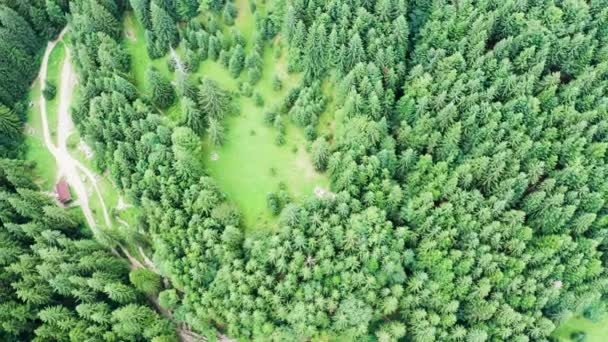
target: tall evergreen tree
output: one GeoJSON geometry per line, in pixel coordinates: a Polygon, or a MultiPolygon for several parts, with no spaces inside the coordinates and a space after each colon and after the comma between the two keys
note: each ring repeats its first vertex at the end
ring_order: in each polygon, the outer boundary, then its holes
{"type": "Polygon", "coordinates": [[[154,34],[160,48],[160,50],[166,53],[170,47],[175,46],[178,42],[179,37],[175,21],[167,12],[167,11],[159,6],[154,1],[151,6],[151,21],[154,34]]]}
{"type": "Polygon", "coordinates": [[[169,81],[156,69],[152,67],[146,71],[146,83],[149,95],[152,103],[162,109],[165,109],[171,106],[176,100],[175,91],[173,87],[169,81]]]}

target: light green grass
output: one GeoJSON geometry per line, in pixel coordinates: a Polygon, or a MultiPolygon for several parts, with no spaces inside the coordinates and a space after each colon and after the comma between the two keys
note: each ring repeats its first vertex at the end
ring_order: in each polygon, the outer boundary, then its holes
{"type": "MultiPolygon", "coordinates": [[[[209,173],[216,181],[232,202],[236,203],[242,214],[247,230],[272,227],[275,221],[267,207],[266,197],[269,192],[278,190],[280,181],[285,183],[288,191],[295,200],[314,195],[313,190],[317,185],[326,188],[330,185],[327,177],[314,171],[309,155],[305,150],[307,145],[302,130],[289,123],[286,117],[286,143],[282,146],[275,145],[277,130],[266,126],[263,121],[264,113],[280,103],[290,88],[296,85],[299,80],[298,75],[287,75],[283,58],[275,61],[272,47],[267,47],[264,54],[264,67],[262,79],[255,85],[254,90],[260,93],[266,102],[263,108],[255,106],[252,99],[240,97],[240,115],[228,117],[223,124],[227,127],[226,142],[219,148],[213,148],[206,140],[203,149],[203,160],[209,173]],[[272,90],[272,80],[277,72],[283,80],[283,88],[279,91],[272,90]],[[212,161],[210,157],[212,152],[217,152],[220,160],[212,161]]],[[[218,63],[207,61],[201,66],[200,73],[215,80],[225,89],[234,91],[237,87],[237,81],[232,78],[226,69],[218,63]]],[[[240,79],[246,78],[243,72],[240,79]]]]}
{"type": "Polygon", "coordinates": [[[35,173],[37,177],[37,182],[43,190],[48,191],[52,189],[56,180],[56,164],[55,159],[52,154],[48,151],[44,143],[42,121],[40,111],[40,101],[41,91],[40,82],[36,81],[29,93],[29,100],[33,105],[28,109],[27,122],[25,131],[26,137],[25,141],[27,148],[26,159],[35,162],[35,173]]]}
{"type": "Polygon", "coordinates": [[[49,124],[49,130],[53,139],[55,139],[57,134],[58,118],[59,95],[61,84],[61,74],[63,63],[66,57],[65,50],[65,46],[63,42],[59,40],[49,55],[47,74],[47,81],[56,87],[56,95],[54,99],[46,102],[48,122],[49,124]]]}
{"type": "Polygon", "coordinates": [[[131,75],[134,82],[140,91],[145,91],[145,73],[149,66],[154,66],[167,78],[172,79],[173,75],[169,70],[167,64],[167,56],[153,60],[148,56],[145,41],[145,30],[141,24],[137,21],[132,12],[128,12],[124,17],[123,25],[124,29],[124,34],[123,41],[131,57],[131,75]]]}
{"type": "Polygon", "coordinates": [[[552,335],[560,341],[573,341],[570,337],[573,332],[582,331],[586,333],[586,337],[585,342],[603,342],[608,341],[608,317],[605,317],[604,319],[596,323],[593,322],[584,318],[574,318],[569,320],[556,329],[552,335]]]}
{"type": "Polygon", "coordinates": [[[225,123],[228,128],[225,144],[217,149],[205,143],[203,159],[208,171],[232,201],[237,204],[243,215],[245,226],[249,229],[265,228],[274,221],[266,205],[267,192],[278,190],[280,182],[284,182],[290,194],[297,199],[312,196],[315,186],[327,187],[329,182],[326,177],[314,171],[309,157],[305,150],[306,143],[300,131],[288,124],[286,144],[280,147],[275,144],[276,129],[264,126],[262,119],[262,111],[254,106],[250,98],[242,101],[243,112],[240,116],[228,118],[225,123]],[[218,152],[219,160],[212,161],[210,157],[212,152],[218,152]],[[275,169],[275,175],[271,170],[275,169]]]}

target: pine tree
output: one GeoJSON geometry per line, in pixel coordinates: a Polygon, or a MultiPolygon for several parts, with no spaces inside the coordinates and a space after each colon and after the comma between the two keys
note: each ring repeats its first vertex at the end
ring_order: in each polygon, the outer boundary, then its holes
{"type": "Polygon", "coordinates": [[[169,81],[162,75],[161,75],[159,71],[152,67],[146,71],[146,81],[149,95],[152,103],[162,109],[165,109],[171,106],[175,101],[175,92],[173,87],[169,81]]]}
{"type": "Polygon", "coordinates": [[[6,138],[13,139],[19,135],[21,123],[14,111],[5,106],[0,103],[0,135],[6,138]]]}
{"type": "Polygon", "coordinates": [[[179,37],[175,21],[165,10],[157,5],[154,1],[151,6],[151,22],[154,34],[157,40],[161,53],[166,53],[170,47],[175,46],[178,42],[179,37]]]}
{"type": "Polygon", "coordinates": [[[210,117],[208,121],[208,125],[207,132],[208,132],[211,143],[215,146],[220,146],[223,144],[224,138],[224,129],[221,123],[216,119],[212,117],[210,117]]]}
{"type": "Polygon", "coordinates": [[[229,62],[229,69],[231,74],[234,78],[238,78],[238,77],[242,70],[244,65],[245,57],[243,48],[239,43],[234,49],[231,55],[229,62]]]}
{"type": "Polygon", "coordinates": [[[197,0],[177,0],[176,9],[177,12],[182,21],[187,21],[197,15],[199,4],[197,0]]]}
{"type": "Polygon", "coordinates": [[[304,67],[305,77],[309,80],[315,80],[321,78],[325,70],[327,62],[327,38],[325,29],[322,23],[312,27],[309,32],[305,50],[304,51],[304,67]]]}
{"type": "Polygon", "coordinates": [[[129,0],[132,8],[137,19],[147,31],[152,29],[150,9],[150,0],[129,0]]]}
{"type": "Polygon", "coordinates": [[[186,125],[192,129],[195,133],[200,135],[204,132],[205,128],[206,117],[203,112],[198,109],[197,105],[194,101],[187,97],[182,99],[182,111],[186,125]]]}
{"type": "Polygon", "coordinates": [[[143,268],[137,268],[139,269],[132,270],[129,274],[129,278],[132,284],[139,290],[146,294],[151,295],[157,295],[161,287],[161,281],[160,276],[153,272],[147,269],[143,268]]]}
{"type": "Polygon", "coordinates": [[[329,145],[324,138],[319,138],[315,140],[312,146],[312,158],[314,167],[318,171],[323,171],[326,169],[329,158],[329,145]]]}
{"type": "Polygon", "coordinates": [[[199,85],[198,102],[201,108],[202,112],[206,113],[210,118],[214,118],[221,121],[229,107],[229,96],[218,86],[216,82],[206,77],[204,77],[199,85]]]}

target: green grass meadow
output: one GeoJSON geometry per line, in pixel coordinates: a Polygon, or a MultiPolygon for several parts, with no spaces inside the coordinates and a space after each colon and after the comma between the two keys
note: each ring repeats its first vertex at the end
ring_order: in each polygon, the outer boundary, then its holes
{"type": "Polygon", "coordinates": [[[593,322],[585,318],[577,317],[569,320],[560,326],[554,331],[553,335],[559,342],[575,342],[571,337],[572,333],[580,331],[586,333],[585,342],[604,342],[608,341],[608,317],[606,317],[602,320],[598,322],[593,322]]]}
{"type": "Polygon", "coordinates": [[[48,120],[51,137],[55,140],[57,135],[59,96],[62,67],[66,56],[65,46],[63,41],[58,41],[49,56],[47,75],[47,82],[54,85],[56,88],[56,95],[54,99],[46,102],[48,120]]]}

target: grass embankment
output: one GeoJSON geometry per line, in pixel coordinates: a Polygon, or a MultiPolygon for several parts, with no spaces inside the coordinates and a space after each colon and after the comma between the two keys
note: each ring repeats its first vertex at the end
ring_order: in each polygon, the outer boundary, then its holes
{"type": "Polygon", "coordinates": [[[37,176],[37,182],[43,191],[50,191],[53,187],[55,183],[57,174],[56,169],[57,169],[55,159],[46,147],[44,142],[42,121],[40,111],[40,103],[41,89],[39,80],[37,80],[32,87],[28,96],[29,103],[31,104],[28,110],[27,121],[25,128],[26,137],[25,142],[27,146],[26,159],[35,162],[35,173],[37,176]]]}

